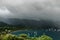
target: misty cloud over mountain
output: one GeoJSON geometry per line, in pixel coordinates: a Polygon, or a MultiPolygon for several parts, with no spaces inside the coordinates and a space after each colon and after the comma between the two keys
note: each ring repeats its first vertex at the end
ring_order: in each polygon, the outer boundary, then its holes
{"type": "Polygon", "coordinates": [[[19,19],[26,19],[35,20],[39,21],[43,19],[44,20],[49,20],[53,21],[56,25],[60,26],[60,0],[0,0],[0,18],[1,20],[0,21],[2,21],[6,23],[11,23],[10,20],[10,18],[16,19],[14,18],[19,19]]]}

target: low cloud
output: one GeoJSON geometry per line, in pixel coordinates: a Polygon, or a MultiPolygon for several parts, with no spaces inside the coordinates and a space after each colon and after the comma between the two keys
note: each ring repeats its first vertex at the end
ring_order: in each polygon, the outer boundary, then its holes
{"type": "MultiPolygon", "coordinates": [[[[60,5],[59,0],[2,0],[1,4],[0,5],[5,6],[7,8],[8,8],[9,11],[13,14],[14,14],[14,17],[19,18],[24,18],[37,19],[43,18],[44,19],[55,19],[55,20],[59,19],[60,21],[59,16],[60,18],[60,10],[59,12],[60,8],[59,3],[60,5]]],[[[3,15],[5,15],[4,13],[3,15]]],[[[9,17],[10,17],[10,16],[9,15],[9,17]]]]}
{"type": "MultiPolygon", "coordinates": [[[[6,7],[9,12],[10,10],[10,13],[6,16],[5,17],[8,18],[13,18],[26,19],[31,19],[38,20],[42,19],[47,20],[51,20],[57,22],[57,21],[60,22],[60,0],[4,0],[0,1],[0,6],[2,7],[6,7]],[[10,14],[11,14],[11,15],[10,16],[10,14]]],[[[4,16],[3,15],[7,15],[5,14],[2,15],[2,13],[0,11],[0,15],[4,16]]],[[[4,10],[5,10],[5,9],[4,8],[4,10]]],[[[7,11],[7,13],[8,13],[8,12],[7,11]]],[[[4,17],[3,17],[3,18],[4,18],[4,17]]]]}

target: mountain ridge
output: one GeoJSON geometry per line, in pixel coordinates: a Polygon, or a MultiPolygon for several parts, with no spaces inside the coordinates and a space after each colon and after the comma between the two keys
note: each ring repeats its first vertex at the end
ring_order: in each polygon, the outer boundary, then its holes
{"type": "MultiPolygon", "coordinates": [[[[35,28],[39,29],[43,28],[44,29],[53,28],[57,28],[59,27],[55,27],[54,22],[49,20],[38,20],[40,21],[35,20],[23,19],[15,19],[11,18],[13,19],[9,19],[8,18],[9,22],[5,22],[6,25],[19,26],[25,26],[23,27],[29,28],[30,27],[34,29],[34,28],[37,29],[35,28]],[[10,23],[10,24],[9,25],[9,23],[10,23]]],[[[1,25],[3,25],[5,23],[3,22],[1,25]]]]}

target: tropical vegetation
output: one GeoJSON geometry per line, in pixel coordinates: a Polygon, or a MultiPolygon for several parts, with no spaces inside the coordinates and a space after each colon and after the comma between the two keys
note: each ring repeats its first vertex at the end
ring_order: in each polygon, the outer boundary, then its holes
{"type": "Polygon", "coordinates": [[[38,37],[31,37],[26,34],[21,34],[17,36],[18,35],[8,34],[0,34],[0,40],[53,40],[53,38],[44,34],[38,37]]]}

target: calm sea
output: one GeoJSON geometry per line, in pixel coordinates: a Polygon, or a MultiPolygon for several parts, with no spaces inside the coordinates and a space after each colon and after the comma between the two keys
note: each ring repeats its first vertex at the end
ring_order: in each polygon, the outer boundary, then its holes
{"type": "Polygon", "coordinates": [[[52,31],[40,30],[24,30],[26,31],[22,30],[17,31],[11,33],[17,35],[24,33],[22,34],[28,34],[28,35],[33,37],[36,36],[40,36],[44,34],[45,34],[52,37],[54,40],[60,40],[60,31],[52,31]]]}

